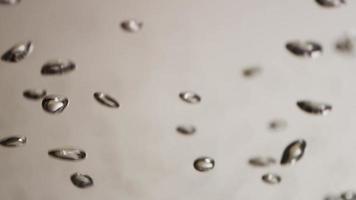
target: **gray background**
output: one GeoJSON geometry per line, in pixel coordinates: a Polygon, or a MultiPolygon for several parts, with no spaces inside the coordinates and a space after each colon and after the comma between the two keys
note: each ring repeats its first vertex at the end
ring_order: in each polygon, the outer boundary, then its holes
{"type": "Polygon", "coordinates": [[[34,53],[22,62],[14,64],[0,62],[0,136],[23,135],[29,139],[26,146],[13,149],[0,147],[0,193],[3,200],[121,199],[130,200],[230,200],[234,199],[253,200],[258,199],[321,200],[327,195],[355,188],[356,162],[354,158],[356,133],[355,119],[356,101],[355,89],[356,57],[343,55],[333,50],[335,40],[355,27],[356,2],[349,0],[346,6],[335,9],[324,9],[311,0],[193,0],[101,0],[23,0],[18,6],[0,6],[0,52],[4,52],[19,41],[33,40],[35,47],[34,53]],[[304,158],[293,167],[253,168],[246,161],[253,155],[269,155],[279,159],[285,146],[297,138],[304,138],[308,144],[304,158]],[[66,110],[58,115],[51,115],[42,110],[40,101],[31,101],[23,98],[22,91],[31,88],[47,89],[48,93],[67,96],[70,102],[66,110]],[[324,48],[323,56],[314,60],[298,58],[285,51],[284,44],[290,39],[313,40],[320,42],[324,48]],[[74,60],[78,67],[74,72],[63,76],[45,77],[40,74],[41,67],[46,61],[57,58],[74,60]],[[78,162],[66,162],[50,158],[46,153],[50,149],[65,146],[81,147],[88,153],[88,159],[78,162]],[[330,115],[323,117],[309,115],[299,110],[294,104],[301,99],[309,99],[333,104],[334,110],[330,115]],[[74,187],[69,178],[76,171],[90,174],[95,182],[94,187],[82,190],[74,187]],[[101,106],[92,96],[95,91],[103,91],[118,99],[122,107],[116,110],[101,106]],[[213,157],[217,163],[215,169],[207,173],[196,172],[193,167],[193,160],[202,155],[213,157]],[[131,18],[142,20],[145,25],[141,32],[133,34],[123,32],[119,27],[120,21],[131,18]],[[189,105],[178,99],[178,93],[186,90],[197,91],[202,97],[202,104],[189,105]],[[190,137],[177,134],[174,127],[183,122],[197,125],[198,133],[190,137]],[[287,130],[272,133],[266,126],[274,117],[288,120],[287,130]],[[261,181],[261,175],[268,172],[279,173],[283,179],[280,185],[267,185],[261,181]],[[241,76],[241,70],[250,65],[262,66],[263,73],[249,80],[241,76]]]}

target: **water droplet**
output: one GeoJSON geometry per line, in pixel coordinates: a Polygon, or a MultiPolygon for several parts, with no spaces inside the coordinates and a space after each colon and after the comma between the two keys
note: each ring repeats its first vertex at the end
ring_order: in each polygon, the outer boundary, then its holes
{"type": "Polygon", "coordinates": [[[297,56],[303,57],[307,57],[314,58],[319,57],[322,53],[322,47],[319,43],[310,41],[303,42],[301,41],[291,41],[286,44],[286,48],[292,53],[297,56]]]}
{"type": "Polygon", "coordinates": [[[356,35],[354,34],[348,34],[342,37],[336,42],[335,46],[336,50],[337,50],[342,53],[351,54],[355,52],[356,39],[356,35]]]}
{"type": "Polygon", "coordinates": [[[266,167],[276,164],[276,160],[274,158],[270,157],[263,157],[257,156],[259,157],[254,157],[249,160],[249,164],[256,167],[266,167]]]}
{"type": "Polygon", "coordinates": [[[356,200],[356,193],[352,191],[348,191],[341,193],[341,194],[340,196],[342,200],[356,200]]]}
{"type": "Polygon", "coordinates": [[[244,69],[242,73],[244,74],[242,75],[246,77],[249,78],[259,75],[262,71],[263,70],[259,67],[249,67],[245,69],[244,69]]]}
{"type": "Polygon", "coordinates": [[[0,140],[0,145],[7,147],[18,147],[23,145],[26,144],[27,140],[27,138],[23,136],[12,136],[10,137],[4,138],[0,140]]]}
{"type": "Polygon", "coordinates": [[[302,100],[297,102],[297,106],[302,110],[308,113],[318,115],[327,115],[332,110],[332,106],[328,104],[324,103],[317,102],[306,100],[302,100]]]}
{"type": "Polygon", "coordinates": [[[178,132],[184,135],[191,135],[195,133],[196,131],[196,130],[195,126],[187,124],[183,125],[180,125],[176,128],[177,132],[178,132]]]}
{"type": "Polygon", "coordinates": [[[32,42],[30,41],[26,41],[28,42],[19,43],[15,45],[12,47],[2,55],[1,59],[5,62],[16,63],[23,60],[25,58],[33,52],[34,46],[32,42]]]}
{"type": "Polygon", "coordinates": [[[196,159],[194,163],[194,167],[197,171],[204,172],[211,170],[215,167],[215,163],[214,159],[207,157],[201,157],[197,159],[196,159]]]}
{"type": "Polygon", "coordinates": [[[82,160],[86,158],[86,154],[84,150],[73,148],[61,148],[57,149],[54,149],[49,151],[48,154],[53,157],[59,159],[73,161],[82,160]]]}
{"type": "Polygon", "coordinates": [[[316,0],[317,3],[321,6],[330,8],[334,7],[338,7],[342,5],[346,4],[346,0],[316,0]]]}
{"type": "Polygon", "coordinates": [[[44,64],[41,70],[41,74],[46,75],[59,75],[68,73],[74,71],[76,68],[76,64],[73,62],[69,60],[68,61],[52,60],[53,61],[48,61],[48,62],[44,64]]]}
{"type": "Polygon", "coordinates": [[[188,91],[184,92],[181,92],[179,95],[180,98],[185,102],[191,104],[196,104],[201,102],[201,97],[197,94],[193,92],[189,92],[188,91]]]}
{"type": "Polygon", "coordinates": [[[94,98],[100,103],[103,105],[104,105],[111,108],[119,108],[120,105],[119,104],[115,99],[107,94],[100,92],[95,92],[94,94],[94,98]]]}
{"type": "Polygon", "coordinates": [[[46,95],[42,101],[42,108],[47,112],[55,114],[56,113],[61,113],[65,109],[69,102],[67,98],[62,96],[56,95],[48,95],[47,97],[46,95]]]}
{"type": "Polygon", "coordinates": [[[28,89],[23,92],[23,96],[27,98],[27,99],[36,100],[42,99],[42,98],[46,96],[47,93],[46,90],[40,89],[42,90],[36,89],[28,89]]]}
{"type": "Polygon", "coordinates": [[[88,175],[79,173],[75,173],[71,176],[71,180],[73,184],[79,188],[87,188],[91,186],[93,186],[94,183],[92,178],[88,175]]]}
{"type": "Polygon", "coordinates": [[[274,119],[276,120],[272,120],[269,124],[269,129],[275,131],[281,131],[285,129],[286,129],[287,125],[287,121],[286,121],[282,119],[274,119]]]}
{"type": "Polygon", "coordinates": [[[137,32],[141,30],[143,26],[143,22],[141,22],[136,20],[130,19],[132,20],[126,20],[121,23],[121,28],[126,31],[132,33],[137,32]]]}
{"type": "Polygon", "coordinates": [[[277,175],[279,174],[268,173],[266,175],[265,173],[262,177],[262,180],[266,183],[274,185],[272,184],[278,184],[280,183],[282,179],[281,176],[277,175]]]}
{"type": "Polygon", "coordinates": [[[294,141],[286,147],[282,155],[281,162],[280,160],[281,165],[295,164],[297,161],[301,159],[304,154],[306,146],[306,141],[302,139],[301,139],[294,141]]]}
{"type": "Polygon", "coordinates": [[[0,0],[0,4],[7,5],[14,5],[20,3],[20,0],[0,0]]]}

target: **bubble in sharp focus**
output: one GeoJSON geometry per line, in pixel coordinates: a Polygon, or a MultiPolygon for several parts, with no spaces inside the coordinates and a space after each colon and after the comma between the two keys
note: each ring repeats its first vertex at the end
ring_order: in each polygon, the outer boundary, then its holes
{"type": "Polygon", "coordinates": [[[318,102],[307,100],[302,100],[297,102],[297,106],[302,110],[307,113],[317,115],[325,115],[329,114],[332,110],[332,106],[330,104],[318,102]]]}
{"type": "Polygon", "coordinates": [[[287,165],[294,164],[302,158],[304,154],[306,146],[306,141],[302,139],[298,139],[300,140],[296,140],[289,144],[285,149],[282,155],[282,157],[280,163],[282,165],[287,165]]]}
{"type": "Polygon", "coordinates": [[[262,177],[262,179],[265,183],[273,185],[275,184],[279,184],[280,183],[282,179],[280,175],[272,173],[266,173],[268,174],[264,174],[262,177]]]}
{"type": "Polygon", "coordinates": [[[315,58],[319,57],[322,53],[323,50],[321,45],[319,43],[311,41],[307,41],[303,42],[304,41],[291,41],[286,44],[287,51],[288,50],[293,54],[300,57],[315,58]]]}
{"type": "Polygon", "coordinates": [[[77,161],[85,159],[87,154],[86,153],[86,152],[80,149],[74,148],[57,148],[59,149],[54,149],[49,151],[48,154],[49,155],[52,157],[63,160],[73,161],[77,161]]]}
{"type": "Polygon", "coordinates": [[[143,22],[137,21],[139,20],[129,19],[131,20],[126,20],[121,23],[121,28],[126,31],[129,32],[133,33],[136,32],[140,31],[143,27],[143,22]]]}
{"type": "Polygon", "coordinates": [[[242,73],[244,77],[249,78],[255,77],[256,76],[262,73],[262,68],[255,66],[251,67],[250,67],[243,69],[242,73]]]}
{"type": "Polygon", "coordinates": [[[0,5],[15,5],[21,2],[21,0],[0,0],[0,5]]]}
{"type": "Polygon", "coordinates": [[[342,5],[345,5],[346,4],[346,0],[316,0],[317,3],[321,6],[329,8],[338,7],[342,5]]]}
{"type": "Polygon", "coordinates": [[[116,100],[112,97],[109,95],[102,92],[95,92],[94,94],[94,98],[101,104],[108,107],[113,108],[119,108],[120,106],[120,105],[117,100],[116,100]]]}
{"type": "Polygon", "coordinates": [[[49,113],[56,114],[63,112],[64,108],[65,109],[69,102],[67,98],[62,96],[56,95],[46,95],[42,101],[42,109],[49,113]]]}
{"type": "Polygon", "coordinates": [[[268,167],[273,165],[277,163],[277,162],[274,158],[270,157],[266,157],[258,156],[257,157],[253,157],[249,159],[249,164],[256,167],[268,167]]]}
{"type": "Polygon", "coordinates": [[[271,121],[270,121],[268,125],[269,129],[273,131],[281,131],[286,129],[288,124],[286,120],[280,119],[275,119],[271,121]]]}
{"type": "Polygon", "coordinates": [[[192,104],[196,104],[201,102],[201,97],[197,94],[193,92],[185,91],[187,92],[181,92],[179,95],[180,99],[187,103],[192,104]]]}
{"type": "Polygon", "coordinates": [[[76,64],[73,62],[69,60],[65,61],[56,60],[53,60],[49,61],[42,66],[41,73],[43,75],[59,75],[68,73],[74,71],[76,68],[76,64]]]}
{"type": "Polygon", "coordinates": [[[187,124],[183,124],[185,125],[181,125],[177,126],[176,131],[177,129],[177,132],[182,134],[185,135],[191,135],[195,133],[196,131],[196,127],[193,125],[187,124]]]}
{"type": "Polygon", "coordinates": [[[342,200],[356,200],[356,193],[353,191],[346,191],[342,193],[341,194],[340,196],[342,200]]]}
{"type": "Polygon", "coordinates": [[[342,37],[336,41],[335,47],[338,52],[346,54],[351,54],[355,53],[356,38],[356,34],[352,33],[353,34],[346,34],[342,37]]]}
{"type": "Polygon", "coordinates": [[[47,93],[46,90],[42,89],[28,89],[23,92],[23,96],[28,99],[34,100],[38,100],[43,98],[45,97],[47,93]]]}
{"type": "Polygon", "coordinates": [[[7,147],[18,147],[26,144],[27,140],[27,138],[23,136],[10,136],[12,137],[8,137],[6,138],[0,139],[0,145],[7,147]]]}
{"type": "Polygon", "coordinates": [[[79,173],[73,173],[75,174],[71,175],[71,180],[73,184],[79,188],[87,188],[93,186],[94,183],[92,178],[88,175],[79,173]]]}
{"type": "Polygon", "coordinates": [[[215,163],[214,159],[213,159],[209,157],[201,157],[197,159],[194,162],[194,168],[198,171],[202,172],[206,172],[211,170],[215,167],[215,163]]]}
{"type": "Polygon", "coordinates": [[[34,46],[32,42],[31,41],[27,41],[27,42],[18,43],[5,52],[1,57],[2,61],[12,63],[16,63],[21,61],[31,54],[34,48],[34,46]]]}

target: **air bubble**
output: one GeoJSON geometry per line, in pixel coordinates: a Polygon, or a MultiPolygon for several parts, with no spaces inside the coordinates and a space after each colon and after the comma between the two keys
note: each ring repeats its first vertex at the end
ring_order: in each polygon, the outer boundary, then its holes
{"type": "Polygon", "coordinates": [[[34,100],[38,100],[43,98],[45,97],[47,93],[46,90],[40,89],[28,89],[23,92],[23,96],[28,99],[34,100]]]}
{"type": "Polygon", "coordinates": [[[71,180],[73,184],[79,188],[87,188],[93,186],[94,183],[92,178],[88,175],[79,173],[75,173],[71,176],[71,180]]]}
{"type": "Polygon", "coordinates": [[[340,7],[338,6],[344,5],[346,4],[346,0],[316,0],[317,3],[321,6],[331,8],[336,7],[340,7]]]}
{"type": "Polygon", "coordinates": [[[201,102],[201,97],[197,94],[193,92],[185,91],[187,92],[181,92],[179,95],[180,99],[187,103],[192,104],[196,104],[201,102]]]}
{"type": "Polygon", "coordinates": [[[27,141],[27,138],[23,136],[12,136],[10,137],[4,138],[0,140],[0,145],[7,147],[17,147],[25,145],[27,141]]]}
{"type": "Polygon", "coordinates": [[[254,157],[249,160],[249,164],[256,167],[268,167],[277,163],[277,162],[274,158],[270,157],[265,157],[257,156],[259,157],[254,157]]]}
{"type": "Polygon", "coordinates": [[[297,106],[302,110],[307,113],[317,115],[325,115],[329,114],[332,110],[332,106],[330,104],[318,102],[307,100],[302,100],[297,102],[297,106]]]}
{"type": "Polygon", "coordinates": [[[7,5],[15,5],[21,2],[21,0],[0,0],[0,4],[7,5]]]}
{"type": "Polygon", "coordinates": [[[196,131],[196,127],[192,125],[186,124],[184,125],[180,125],[176,128],[177,132],[182,134],[185,135],[191,135],[195,133],[196,131]]]}
{"type": "Polygon", "coordinates": [[[119,108],[120,105],[114,98],[107,94],[100,92],[95,92],[94,94],[94,98],[101,104],[108,107],[113,108],[119,108]]]}
{"type": "Polygon", "coordinates": [[[55,114],[63,112],[64,108],[65,109],[69,102],[67,98],[62,96],[56,95],[48,95],[47,97],[46,95],[42,101],[42,106],[43,110],[44,110],[49,113],[55,114]]]}
{"type": "Polygon", "coordinates": [[[1,61],[12,63],[16,63],[21,61],[31,54],[34,48],[34,46],[32,42],[31,41],[27,41],[27,42],[20,43],[15,45],[12,47],[2,55],[1,59],[3,60],[1,61]]]}
{"type": "Polygon", "coordinates": [[[194,168],[198,171],[202,172],[206,172],[211,170],[215,167],[215,163],[214,159],[213,159],[209,157],[201,157],[197,159],[196,159],[194,163],[194,168]]]}
{"type": "Polygon", "coordinates": [[[143,22],[141,22],[136,20],[130,19],[132,20],[126,20],[121,23],[121,28],[126,31],[129,32],[133,33],[136,32],[140,31],[143,27],[143,22]]]}
{"type": "Polygon", "coordinates": [[[340,196],[342,200],[356,200],[356,193],[352,191],[348,191],[341,193],[341,194],[340,196]]]}
{"type": "Polygon", "coordinates": [[[49,155],[55,158],[63,160],[73,161],[77,161],[82,160],[86,158],[86,152],[80,149],[74,148],[61,148],[57,149],[54,149],[49,151],[48,154],[49,155]]]}
{"type": "Polygon", "coordinates": [[[280,175],[271,173],[266,173],[268,174],[264,174],[262,177],[262,179],[265,183],[273,185],[275,184],[279,184],[280,183],[282,179],[280,175]]]}
{"type": "Polygon", "coordinates": [[[342,37],[336,42],[335,46],[336,50],[340,52],[341,53],[347,54],[351,54],[355,53],[356,41],[356,35],[354,34],[348,34],[342,37]]]}
{"type": "Polygon", "coordinates": [[[286,48],[293,54],[300,57],[316,58],[320,56],[322,53],[322,47],[319,43],[311,41],[301,42],[303,41],[291,41],[286,44],[286,48]]]}
{"type": "Polygon", "coordinates": [[[287,146],[284,151],[282,155],[281,162],[280,160],[281,165],[285,165],[294,164],[301,159],[304,154],[306,146],[306,141],[302,139],[300,139],[295,141],[294,141],[287,146]]]}
{"type": "Polygon", "coordinates": [[[271,121],[270,121],[268,126],[270,130],[275,131],[281,131],[286,129],[288,124],[286,123],[288,122],[282,119],[275,119],[271,121]]]}
{"type": "Polygon", "coordinates": [[[260,67],[247,67],[249,68],[245,68],[242,72],[244,77],[249,78],[255,77],[256,76],[260,74],[261,74],[262,70],[260,67]]]}
{"type": "Polygon", "coordinates": [[[54,60],[50,60],[52,61],[49,61],[42,66],[41,73],[43,75],[59,75],[68,73],[74,71],[76,68],[76,64],[70,60],[66,61],[54,60]]]}

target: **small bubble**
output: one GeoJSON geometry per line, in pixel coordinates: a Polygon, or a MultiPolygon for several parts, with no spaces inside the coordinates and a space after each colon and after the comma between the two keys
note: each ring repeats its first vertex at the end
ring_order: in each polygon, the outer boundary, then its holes
{"type": "Polygon", "coordinates": [[[302,100],[297,102],[297,106],[302,110],[307,113],[311,114],[320,115],[325,115],[329,114],[332,110],[332,106],[329,104],[318,102],[307,100],[302,100]]]}
{"type": "Polygon", "coordinates": [[[179,95],[180,99],[187,103],[192,104],[196,104],[201,102],[201,97],[197,94],[193,92],[185,91],[187,92],[181,92],[179,95]]]}
{"type": "Polygon", "coordinates": [[[94,94],[94,98],[101,104],[108,107],[113,108],[119,108],[120,104],[112,97],[107,94],[100,92],[95,92],[94,94]]]}
{"type": "Polygon", "coordinates": [[[0,140],[0,145],[7,147],[18,147],[26,144],[27,140],[27,138],[23,136],[13,136],[5,138],[4,138],[0,140]]]}
{"type": "Polygon", "coordinates": [[[342,5],[345,5],[346,4],[346,0],[316,0],[317,3],[321,6],[330,8],[334,7],[338,7],[342,5]]]}
{"type": "Polygon", "coordinates": [[[38,89],[28,89],[23,92],[23,96],[28,99],[34,100],[38,100],[44,98],[46,95],[47,94],[46,90],[40,89],[42,90],[38,89]]]}
{"type": "Polygon", "coordinates": [[[194,168],[198,171],[202,172],[206,172],[213,169],[215,167],[215,163],[214,159],[207,157],[201,157],[197,159],[194,162],[194,168]]]}
{"type": "Polygon", "coordinates": [[[270,120],[268,127],[269,125],[269,129],[275,131],[281,131],[287,128],[287,121],[286,121],[282,119],[275,119],[271,121],[270,120]]]}
{"type": "Polygon", "coordinates": [[[48,154],[49,155],[55,158],[63,160],[74,161],[82,160],[86,158],[86,154],[84,150],[73,148],[60,148],[58,149],[54,149],[49,151],[48,154]]]}
{"type": "Polygon", "coordinates": [[[94,183],[92,178],[88,175],[79,173],[73,173],[75,174],[71,175],[71,180],[73,184],[79,188],[87,188],[91,186],[93,186],[94,183]]]}
{"type": "Polygon", "coordinates": [[[352,191],[346,191],[342,193],[341,194],[340,196],[342,200],[356,200],[356,193],[352,191]]]}
{"type": "Polygon", "coordinates": [[[68,73],[74,71],[76,68],[76,64],[70,60],[66,61],[54,60],[50,60],[52,61],[49,61],[42,66],[41,73],[43,75],[59,75],[68,73]]]}
{"type": "Polygon", "coordinates": [[[349,54],[355,53],[356,41],[356,35],[354,34],[348,34],[342,37],[338,40],[337,41],[335,45],[336,50],[342,53],[349,54]]]}
{"type": "Polygon", "coordinates": [[[319,43],[310,41],[303,42],[301,41],[291,41],[286,44],[286,48],[293,54],[300,57],[316,58],[319,57],[322,53],[322,47],[319,43]]]}
{"type": "Polygon", "coordinates": [[[132,33],[137,32],[141,30],[143,26],[143,22],[141,22],[136,20],[130,19],[132,20],[126,20],[121,23],[121,28],[126,31],[132,33]]]}
{"type": "Polygon", "coordinates": [[[196,130],[195,126],[187,124],[183,125],[180,125],[176,128],[177,132],[178,132],[184,135],[191,135],[195,133],[196,131],[196,130]]]}
{"type": "Polygon", "coordinates": [[[31,54],[34,48],[34,46],[32,42],[31,41],[27,41],[27,42],[18,43],[12,47],[2,55],[1,59],[3,60],[1,61],[12,63],[16,63],[21,61],[31,54]]]}
{"type": "Polygon", "coordinates": [[[20,3],[20,0],[0,0],[0,4],[7,5],[14,5],[20,3]]]}
{"type": "Polygon", "coordinates": [[[274,158],[270,157],[265,157],[257,156],[259,157],[254,157],[249,160],[249,164],[256,167],[266,167],[276,164],[276,160],[274,158]]]}
{"type": "Polygon", "coordinates": [[[65,109],[69,102],[67,98],[62,96],[56,95],[46,95],[42,101],[42,107],[46,112],[54,114],[63,112],[64,108],[65,109]]]}
{"type": "Polygon", "coordinates": [[[281,165],[295,164],[297,161],[301,159],[304,154],[306,146],[306,141],[302,139],[300,139],[295,141],[294,141],[287,146],[284,151],[282,155],[281,162],[280,160],[281,165]]]}
{"type": "Polygon", "coordinates": [[[281,176],[277,175],[279,174],[268,173],[266,175],[265,173],[262,177],[262,179],[265,183],[272,184],[270,185],[278,184],[280,183],[282,179],[281,176]]]}
{"type": "Polygon", "coordinates": [[[251,78],[256,76],[260,74],[261,74],[262,70],[260,67],[249,67],[247,68],[242,71],[244,77],[245,76],[247,78],[251,78]]]}

